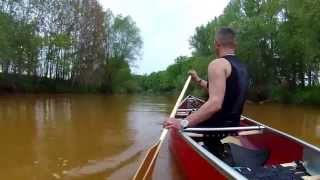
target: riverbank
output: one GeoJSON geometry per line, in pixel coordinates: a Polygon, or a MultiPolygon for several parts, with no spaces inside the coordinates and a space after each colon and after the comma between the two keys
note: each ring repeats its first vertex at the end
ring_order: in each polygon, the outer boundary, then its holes
{"type": "Polygon", "coordinates": [[[313,87],[300,88],[293,90],[288,90],[279,88],[279,89],[274,90],[271,94],[271,100],[274,102],[292,104],[296,104],[315,105],[320,105],[320,86],[315,86],[313,87]]]}
{"type": "Polygon", "coordinates": [[[83,85],[71,80],[57,79],[53,79],[42,77],[24,75],[14,74],[6,74],[0,73],[0,93],[5,94],[28,93],[93,93],[116,94],[131,94],[140,92],[138,85],[130,74],[126,74],[126,76],[119,79],[120,78],[110,81],[104,81],[98,85],[83,85]]]}
{"type": "Polygon", "coordinates": [[[33,76],[22,75],[8,74],[0,74],[0,92],[3,94],[27,93],[81,93],[94,92],[98,92],[98,89],[93,87],[84,87],[72,82],[71,80],[53,79],[46,78],[33,76]]]}
{"type": "MultiPolygon", "coordinates": [[[[129,94],[152,95],[157,95],[166,96],[179,93],[178,87],[174,86],[162,89],[152,88],[144,86],[141,82],[141,80],[135,77],[126,83],[121,85],[117,85],[113,87],[97,86],[82,86],[70,80],[53,79],[22,75],[6,74],[8,75],[0,74],[0,93],[3,94],[35,93],[93,93],[116,94],[129,94]]],[[[270,102],[290,104],[320,105],[320,86],[312,86],[314,87],[299,88],[295,89],[275,88],[266,92],[260,93],[254,90],[249,91],[248,100],[253,103],[257,103],[262,104],[266,102],[270,102]]],[[[206,97],[206,95],[192,83],[188,89],[189,94],[202,97],[206,97]]]]}

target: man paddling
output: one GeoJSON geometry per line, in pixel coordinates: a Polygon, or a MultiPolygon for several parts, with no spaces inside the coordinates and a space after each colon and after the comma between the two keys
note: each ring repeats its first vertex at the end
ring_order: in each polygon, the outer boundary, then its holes
{"type": "Polygon", "coordinates": [[[166,128],[176,128],[178,129],[190,127],[234,127],[239,126],[240,118],[242,113],[248,87],[248,74],[245,66],[241,64],[235,53],[236,47],[235,32],[229,28],[222,28],[216,33],[214,45],[215,51],[218,58],[211,62],[208,67],[208,81],[201,79],[194,70],[189,72],[194,82],[203,89],[208,92],[209,96],[208,100],[203,104],[199,110],[193,113],[183,120],[178,120],[174,118],[170,118],[165,121],[164,126],[166,128]]]}

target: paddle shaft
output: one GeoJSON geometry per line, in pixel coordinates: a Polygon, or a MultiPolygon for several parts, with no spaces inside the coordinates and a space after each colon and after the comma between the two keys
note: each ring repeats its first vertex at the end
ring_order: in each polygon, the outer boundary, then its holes
{"type": "MultiPolygon", "coordinates": [[[[169,117],[172,118],[174,118],[178,108],[186,91],[191,79],[191,76],[189,76],[180,94],[172,111],[169,117]]],[[[160,137],[160,141],[163,141],[165,138],[168,131],[168,129],[164,128],[162,132],[160,137]]]]}
{"type": "MultiPolygon", "coordinates": [[[[148,152],[143,161],[140,165],[138,170],[133,178],[133,180],[145,180],[149,178],[150,178],[157,156],[158,155],[162,144],[168,132],[168,129],[164,129],[166,128],[163,129],[158,142],[148,150],[148,152]]],[[[175,117],[175,115],[180,104],[184,96],[188,86],[191,80],[191,76],[188,76],[188,78],[185,83],[183,88],[180,94],[172,111],[170,115],[170,119],[171,118],[175,117]]]]}

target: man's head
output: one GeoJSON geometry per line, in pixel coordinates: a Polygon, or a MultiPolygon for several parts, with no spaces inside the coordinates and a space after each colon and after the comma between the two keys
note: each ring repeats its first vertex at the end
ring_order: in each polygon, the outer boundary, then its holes
{"type": "Polygon", "coordinates": [[[222,55],[220,54],[226,51],[234,51],[236,48],[236,35],[234,31],[230,28],[226,27],[222,27],[224,28],[219,29],[216,34],[214,44],[215,50],[217,55],[220,56],[222,55]]]}

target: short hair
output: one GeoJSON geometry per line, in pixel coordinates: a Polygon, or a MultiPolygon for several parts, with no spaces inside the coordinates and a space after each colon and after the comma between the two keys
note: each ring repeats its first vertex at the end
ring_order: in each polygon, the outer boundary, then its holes
{"type": "Polygon", "coordinates": [[[217,41],[224,47],[234,48],[236,45],[236,35],[235,31],[228,27],[223,27],[219,29],[216,34],[215,39],[217,41]]]}

